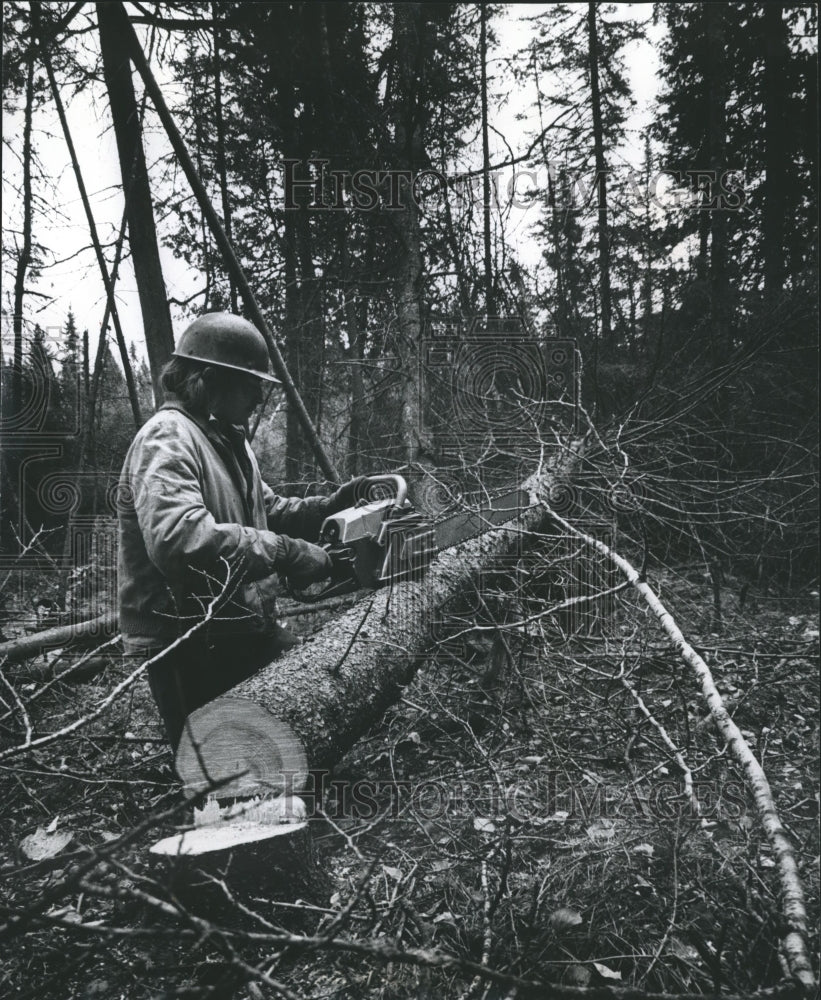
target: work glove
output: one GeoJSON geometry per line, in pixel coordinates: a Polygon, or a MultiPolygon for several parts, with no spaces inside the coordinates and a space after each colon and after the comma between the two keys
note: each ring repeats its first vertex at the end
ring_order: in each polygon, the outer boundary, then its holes
{"type": "Polygon", "coordinates": [[[300,539],[296,539],[280,534],[275,567],[298,591],[330,577],[332,564],[328,553],[321,547],[300,539]]]}
{"type": "Polygon", "coordinates": [[[326,499],[325,509],[328,514],[333,514],[354,506],[361,500],[367,499],[368,476],[357,477],[342,485],[326,499]]]}

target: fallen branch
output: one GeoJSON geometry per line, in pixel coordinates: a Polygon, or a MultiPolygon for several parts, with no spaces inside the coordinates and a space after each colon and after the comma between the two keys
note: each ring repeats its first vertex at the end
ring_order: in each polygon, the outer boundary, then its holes
{"type": "Polygon", "coordinates": [[[651,609],[684,661],[694,670],[714,723],[721,737],[726,741],[735,760],[742,768],[754,797],[757,811],[766,835],[775,855],[781,889],[783,913],[788,927],[782,941],[790,973],[802,986],[808,995],[816,990],[816,982],[807,951],[807,916],[803,889],[793,848],[778,815],[770,786],[763,769],[724,705],[707,663],[686,640],[672,616],[637,570],[624,558],[603,542],[577,529],[542,500],[542,504],[552,519],[569,532],[603,554],[619,568],[651,609]]]}
{"type": "MultiPolygon", "coordinates": [[[[110,611],[93,618],[68,625],[58,626],[0,643],[0,660],[9,665],[23,661],[39,655],[46,649],[58,649],[84,642],[90,639],[98,639],[102,636],[109,637],[115,634],[118,628],[118,616],[116,612],[110,611]]],[[[360,597],[348,594],[320,603],[309,605],[295,605],[283,604],[279,616],[282,620],[307,615],[326,610],[334,610],[357,601],[360,597]]]]}
{"type": "Polygon", "coordinates": [[[25,660],[42,653],[44,649],[65,647],[90,638],[98,638],[102,635],[107,637],[117,631],[117,616],[111,613],[105,613],[92,619],[68,625],[54,627],[40,632],[0,643],[0,660],[4,660],[7,665],[25,660]]]}

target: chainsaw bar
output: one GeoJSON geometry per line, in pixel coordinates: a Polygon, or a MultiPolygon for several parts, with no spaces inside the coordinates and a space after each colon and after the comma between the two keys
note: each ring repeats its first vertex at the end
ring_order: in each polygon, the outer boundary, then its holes
{"type": "Polygon", "coordinates": [[[515,519],[530,503],[528,494],[519,488],[493,497],[485,496],[472,507],[459,511],[433,523],[428,522],[416,515],[384,521],[378,541],[385,551],[385,558],[378,576],[379,582],[397,581],[416,571],[426,568],[436,553],[463,543],[491,529],[515,519]]]}
{"type": "Polygon", "coordinates": [[[491,529],[502,525],[516,518],[531,505],[527,491],[517,489],[491,497],[484,497],[480,506],[457,512],[433,524],[434,547],[437,552],[463,543],[491,529]]]}

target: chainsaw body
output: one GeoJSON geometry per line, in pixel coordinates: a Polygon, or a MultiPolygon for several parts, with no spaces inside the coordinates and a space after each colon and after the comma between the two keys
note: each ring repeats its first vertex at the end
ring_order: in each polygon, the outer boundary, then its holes
{"type": "Polygon", "coordinates": [[[325,519],[321,527],[319,543],[329,554],[332,566],[330,581],[320,592],[288,590],[292,597],[307,603],[365,588],[375,588],[420,574],[427,568],[436,553],[516,517],[530,503],[527,494],[520,490],[509,491],[493,498],[483,497],[474,505],[435,523],[415,509],[407,498],[407,488],[404,478],[398,475],[369,476],[369,488],[381,483],[392,484],[396,496],[362,501],[325,519]]]}
{"type": "Polygon", "coordinates": [[[320,530],[319,544],[328,552],[332,566],[330,581],[319,591],[289,591],[291,596],[306,603],[311,603],[364,588],[375,588],[407,578],[414,571],[424,571],[435,553],[433,525],[418,513],[407,499],[407,488],[403,476],[370,476],[369,486],[383,482],[392,484],[396,495],[371,501],[366,499],[325,519],[320,530]]]}
{"type": "Polygon", "coordinates": [[[432,525],[405,500],[399,506],[394,499],[382,499],[344,510],[327,518],[323,524],[320,535],[320,543],[328,552],[332,561],[344,567],[350,567],[350,575],[363,587],[375,587],[407,577],[412,571],[425,569],[434,554],[432,525]]]}

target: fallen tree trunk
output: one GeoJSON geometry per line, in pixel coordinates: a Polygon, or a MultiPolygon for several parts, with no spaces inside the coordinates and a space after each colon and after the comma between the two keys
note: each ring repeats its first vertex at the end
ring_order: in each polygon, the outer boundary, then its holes
{"type": "Polygon", "coordinates": [[[105,641],[113,636],[117,629],[117,616],[109,612],[90,620],[52,628],[36,633],[0,643],[0,662],[8,664],[19,662],[40,654],[44,649],[59,648],[91,640],[105,641]]]}
{"type": "MultiPolygon", "coordinates": [[[[449,600],[459,596],[491,567],[495,558],[508,554],[545,520],[544,506],[534,504],[507,525],[486,532],[457,547],[441,552],[422,577],[378,590],[334,621],[307,643],[292,650],[223,697],[200,708],[189,716],[177,753],[177,771],[185,784],[200,791],[210,783],[243,774],[220,789],[220,797],[276,790],[298,794],[306,778],[287,766],[296,753],[290,740],[284,740],[281,753],[277,753],[275,733],[283,723],[291,729],[309,768],[320,771],[332,767],[399,697],[432,644],[432,632],[449,600]]],[[[545,494],[576,465],[578,454],[568,447],[522,486],[534,498],[545,494]]]]}

